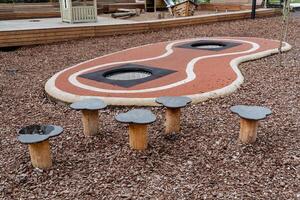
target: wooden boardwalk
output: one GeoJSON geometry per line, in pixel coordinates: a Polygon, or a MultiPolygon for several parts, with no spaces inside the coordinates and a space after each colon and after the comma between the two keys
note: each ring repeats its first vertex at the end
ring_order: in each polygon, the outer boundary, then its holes
{"type": "MultiPolygon", "coordinates": [[[[98,37],[112,35],[116,35],[150,31],[166,28],[177,27],[191,25],[203,24],[226,21],[246,19],[250,18],[251,10],[246,11],[230,12],[218,14],[215,14],[169,19],[139,22],[128,22],[113,24],[80,24],[65,26],[58,25],[57,27],[39,28],[31,28],[29,27],[21,30],[17,27],[7,30],[0,31],[0,47],[24,46],[29,45],[44,44],[63,41],[93,37],[98,37]]],[[[279,10],[271,9],[258,9],[256,17],[269,17],[279,15],[281,14],[279,10]]]]}

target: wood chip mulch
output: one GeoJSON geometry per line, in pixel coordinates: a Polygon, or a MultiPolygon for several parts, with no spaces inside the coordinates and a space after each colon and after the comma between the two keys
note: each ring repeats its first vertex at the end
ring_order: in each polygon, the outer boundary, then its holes
{"type": "Polygon", "coordinates": [[[1,115],[0,126],[0,199],[171,199],[300,199],[300,24],[300,18],[292,18],[288,34],[288,42],[294,46],[292,50],[284,54],[284,65],[278,66],[279,54],[239,65],[245,77],[245,82],[238,91],[228,96],[207,101],[184,109],[182,119],[182,130],[179,137],[164,138],[164,110],[160,108],[150,108],[159,118],[149,129],[149,149],[143,152],[137,152],[129,149],[127,127],[114,121],[115,114],[131,109],[127,107],[111,107],[101,112],[101,126],[99,137],[84,138],[81,122],[81,114],[68,108],[69,107],[49,100],[44,92],[44,84],[53,74],[67,67],[92,58],[135,46],[162,41],[206,36],[241,36],[280,39],[281,17],[261,19],[236,21],[197,26],[193,26],[136,34],[88,39],[55,44],[19,48],[14,51],[0,52],[0,111],[1,115]],[[31,165],[27,146],[19,143],[16,139],[18,129],[29,124],[53,124],[63,126],[65,131],[61,136],[50,140],[54,162],[51,170],[34,169],[31,165]],[[272,108],[273,114],[260,123],[257,142],[252,145],[244,145],[237,142],[239,127],[239,117],[230,113],[229,107],[237,104],[260,105],[272,108]]]}

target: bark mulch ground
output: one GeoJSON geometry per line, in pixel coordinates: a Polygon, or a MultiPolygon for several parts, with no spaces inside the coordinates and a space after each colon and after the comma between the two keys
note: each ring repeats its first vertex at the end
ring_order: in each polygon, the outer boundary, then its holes
{"type": "Polygon", "coordinates": [[[294,46],[292,50],[285,54],[284,66],[278,66],[279,55],[275,55],[239,65],[245,77],[245,82],[238,91],[228,96],[211,100],[195,105],[191,105],[183,110],[182,129],[178,140],[166,140],[163,136],[164,109],[158,108],[149,108],[158,116],[158,120],[149,129],[150,148],[143,152],[137,152],[129,149],[127,129],[125,125],[116,123],[113,117],[118,113],[131,108],[125,107],[111,107],[101,112],[102,124],[99,136],[88,138],[83,137],[80,113],[73,111],[66,106],[50,101],[44,91],[44,84],[53,74],[67,67],[92,58],[127,48],[154,42],[205,36],[247,36],[280,39],[281,17],[252,20],[245,20],[197,26],[192,26],[137,34],[88,39],[48,45],[24,47],[8,52],[0,52],[0,110],[1,114],[0,167],[0,199],[7,199],[173,199],[300,199],[300,55],[300,20],[295,18],[290,23],[288,42],[294,46]],[[27,146],[21,144],[16,140],[17,130],[23,126],[36,123],[62,125],[65,131],[60,137],[51,140],[54,165],[52,169],[43,171],[31,167],[27,146]],[[273,110],[273,114],[260,124],[257,142],[252,145],[242,145],[237,142],[239,127],[239,117],[230,113],[229,107],[236,104],[253,104],[267,106],[273,110]]]}

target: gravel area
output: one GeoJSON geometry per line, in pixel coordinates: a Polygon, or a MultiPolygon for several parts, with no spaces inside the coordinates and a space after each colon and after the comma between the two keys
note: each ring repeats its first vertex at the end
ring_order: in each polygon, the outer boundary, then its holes
{"type": "Polygon", "coordinates": [[[174,140],[164,138],[164,110],[160,108],[150,108],[157,116],[158,120],[149,127],[149,149],[143,152],[134,151],[129,149],[126,125],[117,123],[114,119],[115,114],[131,109],[127,107],[111,107],[101,112],[102,124],[99,137],[84,138],[81,122],[81,114],[63,105],[50,101],[44,91],[44,84],[53,74],[67,67],[98,56],[132,47],[154,42],[204,36],[248,36],[278,39],[280,35],[280,17],[253,20],[246,20],[170,29],[144,33],[88,39],[48,45],[25,47],[9,52],[0,52],[0,102],[1,121],[0,130],[1,134],[0,147],[0,199],[171,199],[300,199],[300,74],[300,20],[295,18],[290,23],[288,42],[293,45],[293,49],[284,55],[285,61],[283,66],[278,65],[279,56],[275,55],[262,59],[241,64],[240,68],[245,76],[245,82],[238,91],[228,96],[189,106],[183,110],[182,129],[179,137],[174,140]],[[26,125],[39,123],[64,126],[64,133],[51,141],[54,166],[49,170],[32,169],[27,146],[21,144],[16,140],[17,130],[26,125]],[[228,110],[234,104],[253,104],[266,106],[272,109],[273,114],[260,123],[257,142],[252,145],[243,145],[237,142],[239,127],[239,118],[228,110]]]}

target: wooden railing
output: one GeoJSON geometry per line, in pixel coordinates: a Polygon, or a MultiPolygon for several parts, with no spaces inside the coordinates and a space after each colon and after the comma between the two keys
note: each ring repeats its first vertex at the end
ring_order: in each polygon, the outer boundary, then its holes
{"type": "Polygon", "coordinates": [[[73,17],[72,18],[74,23],[79,22],[87,22],[96,21],[96,16],[97,18],[95,7],[91,6],[77,6],[72,8],[72,13],[73,17]]]}

